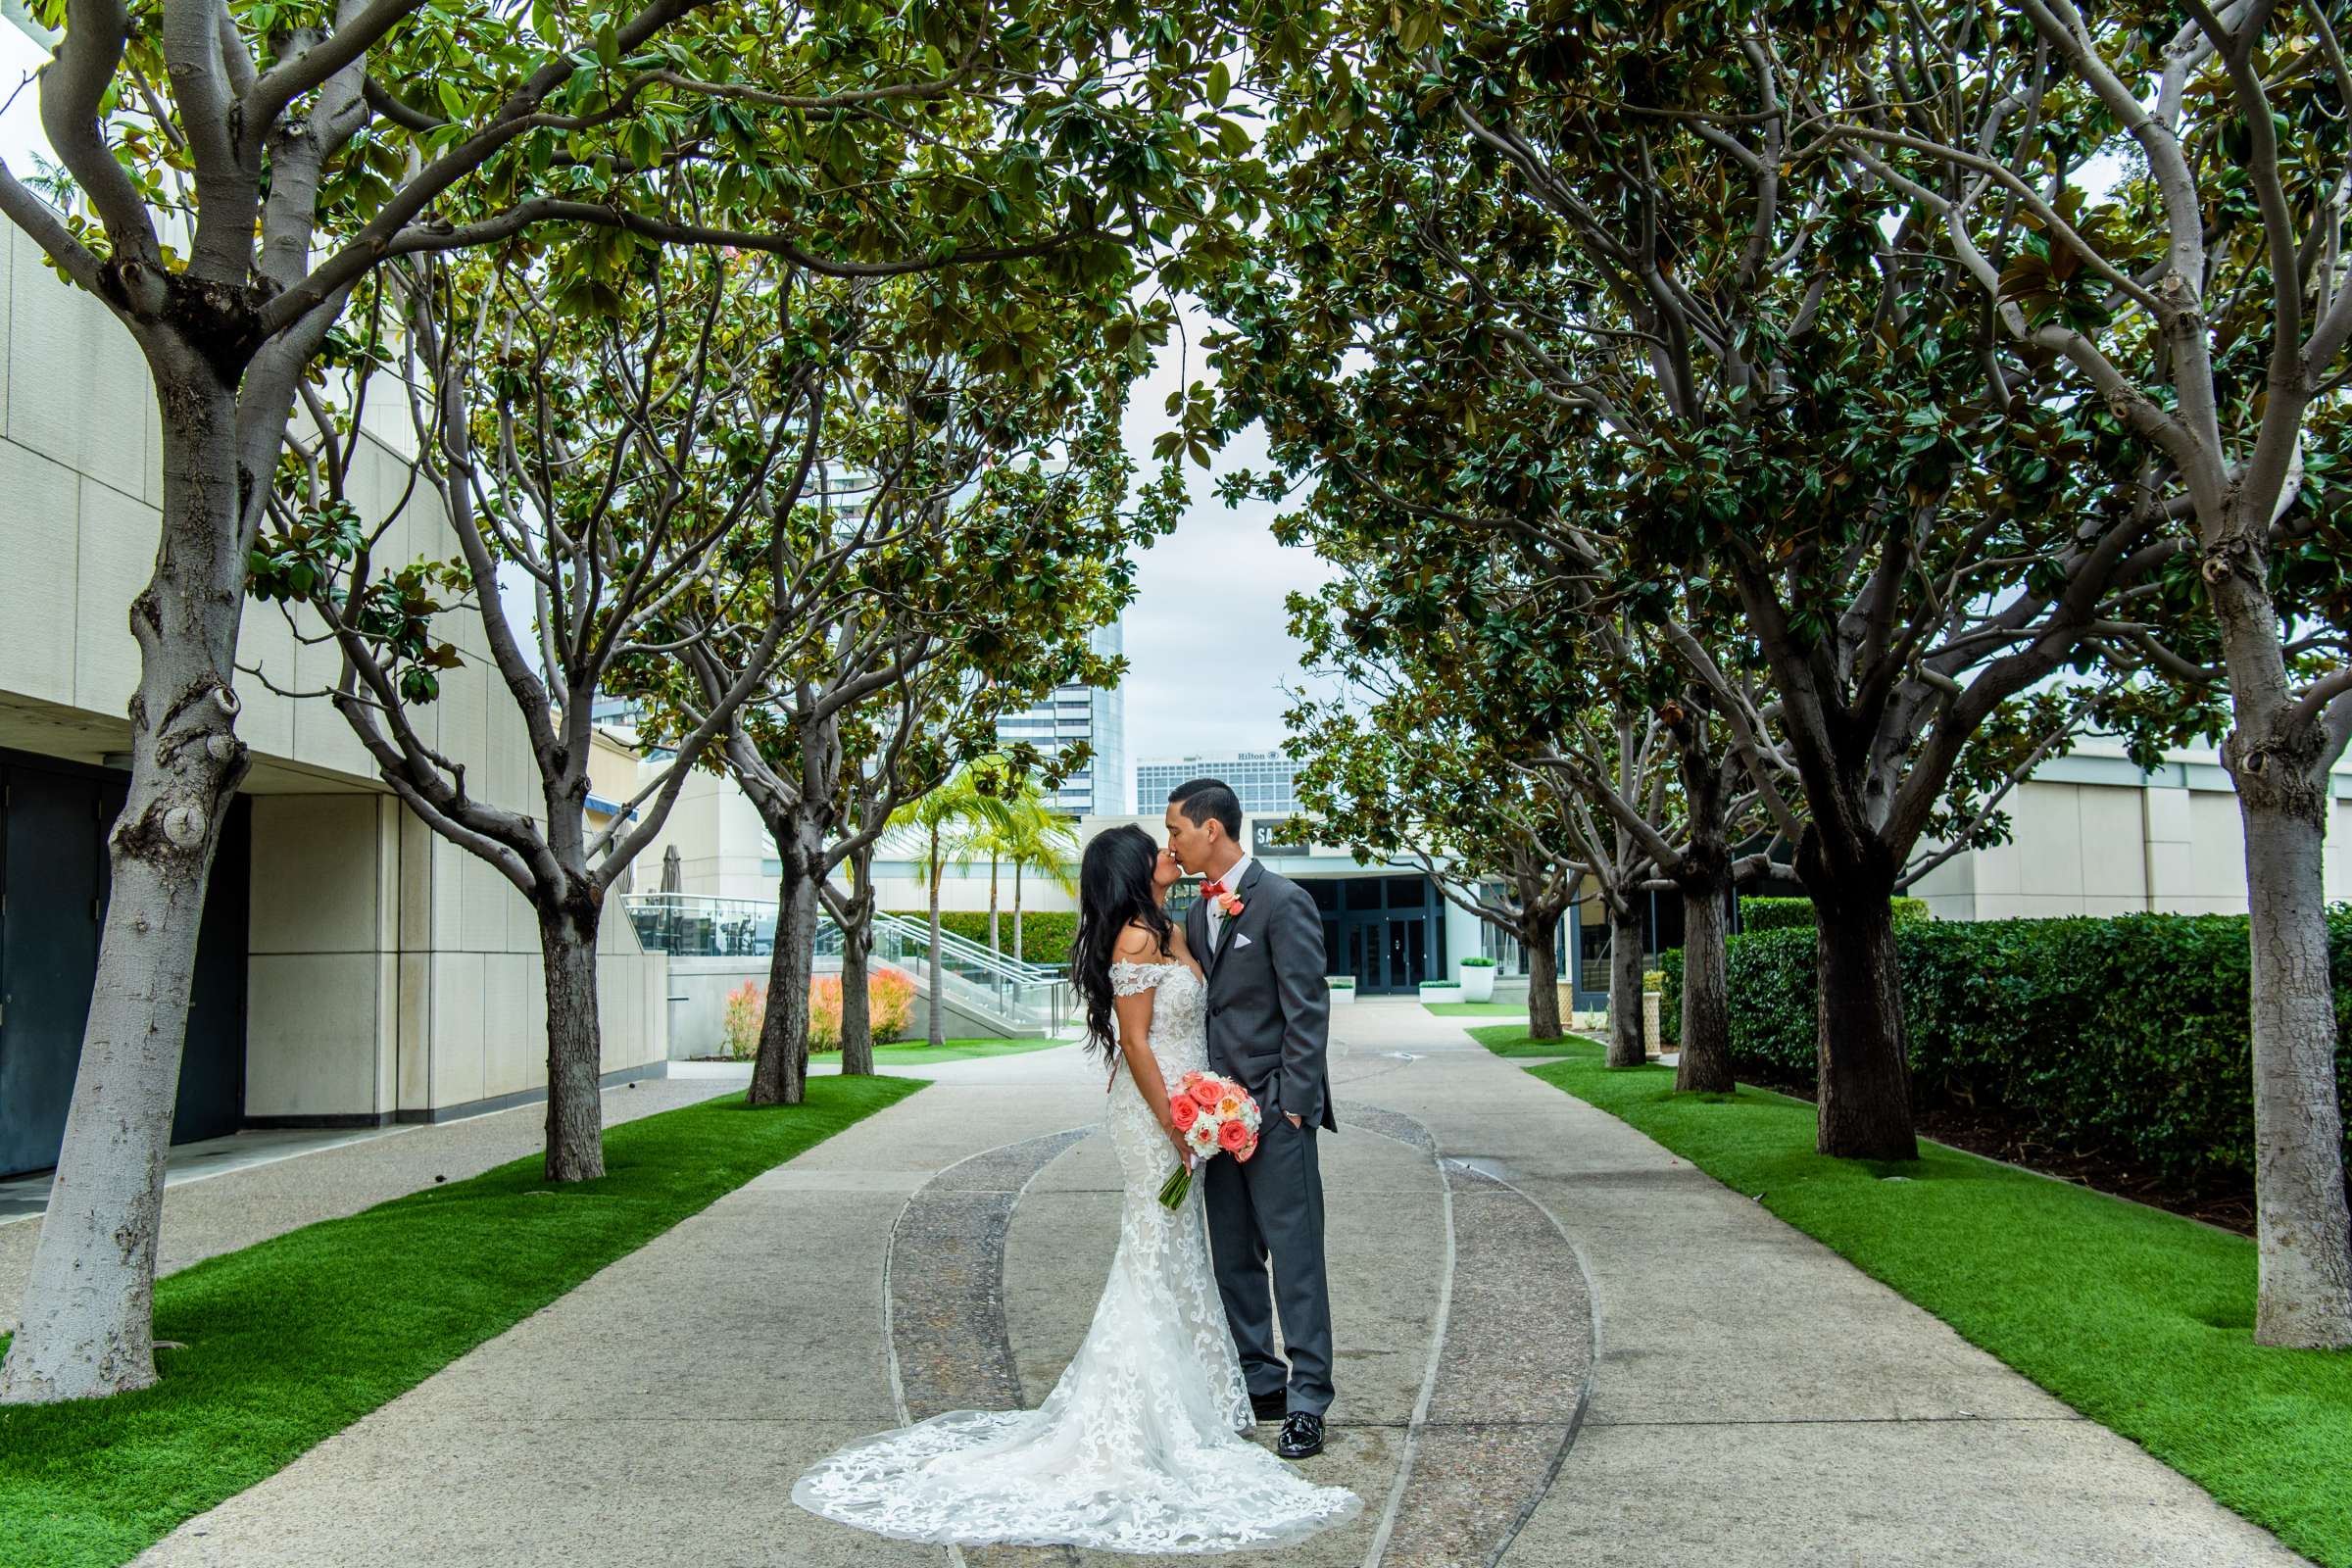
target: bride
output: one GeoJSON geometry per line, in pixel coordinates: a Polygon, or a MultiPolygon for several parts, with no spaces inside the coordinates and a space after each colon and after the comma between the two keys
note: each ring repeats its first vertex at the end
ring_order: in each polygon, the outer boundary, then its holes
{"type": "Polygon", "coordinates": [[[1178,1161],[1191,1159],[1170,1112],[1168,1084],[1206,1064],[1204,982],[1160,903],[1181,871],[1139,826],[1123,825],[1098,836],[1085,851],[1072,972],[1086,1004],[1089,1046],[1106,1058],[1111,1081],[1105,1122],[1121,1170],[1124,1195],[1118,1248],[1092,1327],[1057,1384],[1036,1411],[956,1411],[849,1446],[809,1469],[793,1489],[794,1501],[816,1514],[892,1538],[964,1545],[1060,1544],[1137,1553],[1219,1553],[1291,1542],[1353,1515],[1362,1505],[1352,1492],[1311,1484],[1245,1437],[1254,1419],[1212,1276],[1199,1181],[1172,1211],[1156,1196],[1178,1161]]]}

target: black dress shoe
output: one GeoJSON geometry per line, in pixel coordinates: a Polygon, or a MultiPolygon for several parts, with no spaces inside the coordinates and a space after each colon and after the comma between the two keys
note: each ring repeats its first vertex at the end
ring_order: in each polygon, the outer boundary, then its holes
{"type": "Polygon", "coordinates": [[[1265,1394],[1250,1394],[1250,1400],[1254,1416],[1260,1421],[1273,1421],[1282,1419],[1287,1412],[1287,1391],[1278,1390],[1265,1394]]]}
{"type": "Polygon", "coordinates": [[[1324,1445],[1324,1422],[1322,1416],[1306,1411],[1291,1411],[1286,1419],[1276,1450],[1282,1458],[1295,1460],[1312,1456],[1322,1451],[1324,1445]]]}

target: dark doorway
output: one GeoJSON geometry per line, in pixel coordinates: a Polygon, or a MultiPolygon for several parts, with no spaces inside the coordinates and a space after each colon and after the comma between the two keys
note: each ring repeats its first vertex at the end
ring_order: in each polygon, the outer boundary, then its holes
{"type": "Polygon", "coordinates": [[[1329,973],[1354,976],[1358,995],[1410,993],[1423,981],[1445,973],[1444,923],[1439,897],[1425,877],[1410,875],[1305,880],[1301,883],[1314,899],[1323,920],[1329,973]]]}
{"type": "MultiPolygon", "coordinates": [[[[122,773],[0,751],[0,1176],[47,1169],[56,1161],[71,1100],[95,969],[107,889],[106,835],[123,800],[122,773]]],[[[233,1132],[242,1124],[245,1066],[245,988],[250,874],[250,808],[242,798],[233,805],[214,869],[199,943],[172,1140],[186,1142],[233,1132]]]]}

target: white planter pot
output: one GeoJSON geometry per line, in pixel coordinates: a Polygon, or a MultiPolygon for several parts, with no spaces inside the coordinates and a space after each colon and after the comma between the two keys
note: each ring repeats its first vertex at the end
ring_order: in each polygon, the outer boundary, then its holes
{"type": "Polygon", "coordinates": [[[1427,981],[1418,986],[1418,997],[1421,1002],[1443,1004],[1458,1003],[1465,1000],[1463,989],[1457,984],[1445,982],[1427,981]]]}
{"type": "Polygon", "coordinates": [[[1463,964],[1456,967],[1462,990],[1462,1001],[1474,1003],[1484,1003],[1492,1000],[1497,971],[1495,966],[1463,964]]]}
{"type": "Polygon", "coordinates": [[[1330,1004],[1334,1006],[1353,1004],[1357,993],[1352,986],[1328,988],[1328,1000],[1330,1004]]]}

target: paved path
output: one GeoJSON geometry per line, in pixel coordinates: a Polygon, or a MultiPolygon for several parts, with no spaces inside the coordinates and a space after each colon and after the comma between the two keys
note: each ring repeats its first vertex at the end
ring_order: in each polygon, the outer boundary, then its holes
{"type": "MultiPolygon", "coordinates": [[[[2132,1446],[2070,1412],[1797,1233],[1617,1122],[1496,1059],[1416,1005],[1363,1003],[1335,1014],[1335,1073],[1346,1130],[1326,1147],[1341,1386],[1330,1449],[1309,1470],[1366,1495],[1362,1518],[1278,1555],[1300,1565],[2288,1565],[2301,1561],[2132,1446]]],[[[801,1513],[787,1496],[800,1468],[844,1440],[942,1408],[1038,1399],[1083,1333],[1111,1245],[1116,1197],[1107,1149],[1085,1132],[1100,1113],[1101,1080],[1074,1049],[941,1067],[939,1084],[739,1190],[237,1498],[185,1526],[141,1560],[170,1565],[591,1565],[1078,1564],[1078,1554],[1042,1550],[951,1552],[869,1538],[801,1513]]]]}
{"type": "MultiPolygon", "coordinates": [[[[436,1179],[461,1180],[544,1149],[544,1103],[452,1121],[370,1131],[310,1152],[167,1185],[159,1248],[159,1274],[170,1274],[219,1252],[240,1249],[320,1220],[341,1217],[434,1184],[436,1179]]],[[[602,1096],[607,1126],[686,1104],[740,1088],[736,1081],[654,1079],[607,1089],[602,1096]]],[[[13,1218],[0,1224],[0,1328],[14,1327],[41,1225],[39,1218],[13,1218]]],[[[288,1134],[261,1133],[208,1142],[208,1152],[293,1144],[288,1134]]]]}

